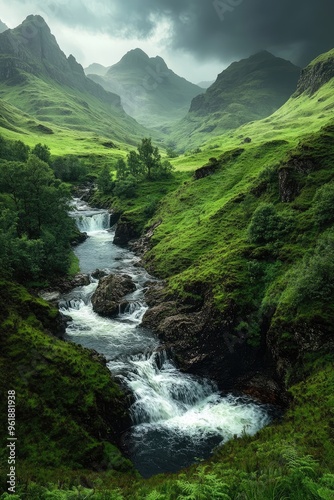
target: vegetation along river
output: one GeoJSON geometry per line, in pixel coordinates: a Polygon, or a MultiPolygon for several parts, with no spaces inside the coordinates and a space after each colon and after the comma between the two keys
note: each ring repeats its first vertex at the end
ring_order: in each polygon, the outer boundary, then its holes
{"type": "Polygon", "coordinates": [[[144,478],[158,473],[178,470],[210,455],[214,447],[235,436],[252,435],[271,421],[270,409],[247,398],[229,394],[220,394],[214,382],[180,372],[166,352],[159,349],[159,342],[153,333],[140,327],[141,320],[147,308],[144,299],[145,283],[154,280],[143,268],[138,266],[138,258],[132,253],[113,244],[114,232],[110,227],[108,211],[92,209],[79,200],[74,201],[72,216],[76,219],[79,229],[88,233],[89,238],[75,249],[80,262],[81,271],[89,274],[98,268],[108,273],[125,274],[131,276],[137,287],[136,291],[126,297],[129,302],[127,309],[114,319],[103,318],[93,311],[91,298],[99,282],[91,277],[90,285],[77,288],[63,298],[61,305],[62,312],[73,317],[67,328],[67,339],[97,351],[106,357],[110,371],[133,393],[133,403],[130,410],[133,423],[132,427],[124,438],[124,444],[129,456],[144,478]]]}

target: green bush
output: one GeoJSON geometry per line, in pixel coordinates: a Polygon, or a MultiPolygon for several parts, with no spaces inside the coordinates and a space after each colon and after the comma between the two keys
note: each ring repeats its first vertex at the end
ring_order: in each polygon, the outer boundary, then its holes
{"type": "Polygon", "coordinates": [[[317,192],[314,199],[314,204],[315,218],[319,225],[334,223],[334,184],[330,183],[332,184],[327,184],[321,187],[317,192]]]}
{"type": "Polygon", "coordinates": [[[282,232],[282,221],[278,214],[274,205],[269,203],[261,203],[255,211],[252,217],[248,230],[249,239],[251,243],[264,244],[277,240],[282,232]]]}

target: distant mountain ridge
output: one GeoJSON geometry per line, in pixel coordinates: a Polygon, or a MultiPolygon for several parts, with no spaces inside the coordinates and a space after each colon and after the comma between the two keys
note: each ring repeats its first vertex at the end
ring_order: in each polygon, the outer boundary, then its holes
{"type": "Polygon", "coordinates": [[[192,99],[202,92],[201,88],[180,77],[170,70],[163,59],[158,56],[151,59],[142,49],[135,49],[130,51],[116,64],[110,67],[105,75],[97,74],[88,76],[94,81],[102,85],[106,90],[111,91],[120,95],[124,109],[140,123],[149,127],[159,126],[168,123],[174,122],[180,119],[187,113],[192,99]]]}
{"type": "Polygon", "coordinates": [[[283,105],[295,91],[301,70],[290,62],[274,56],[265,50],[248,58],[232,64],[218,76],[216,81],[206,91],[193,99],[188,115],[181,121],[177,136],[190,137],[200,143],[210,135],[218,135],[230,129],[235,129],[243,124],[269,116],[283,105]]]}
{"type": "Polygon", "coordinates": [[[8,29],[7,25],[0,20],[0,33],[2,33],[8,29]]]}
{"type": "Polygon", "coordinates": [[[202,81],[197,84],[197,85],[203,89],[206,89],[210,87],[214,82],[215,81],[202,81]]]}
{"type": "Polygon", "coordinates": [[[91,74],[97,75],[100,76],[105,76],[109,69],[110,69],[110,65],[109,67],[106,67],[102,65],[97,63],[93,63],[86,68],[84,68],[85,73],[87,76],[91,74]]]}
{"type": "Polygon", "coordinates": [[[88,78],[86,76],[82,67],[72,55],[68,57],[62,52],[44,19],[40,16],[31,15],[19,26],[12,30],[8,30],[0,34],[0,89],[2,98],[23,111],[37,117],[42,121],[46,121],[78,130],[91,130],[107,134],[111,133],[117,140],[123,140],[129,133],[140,137],[144,132],[140,126],[124,112],[119,96],[107,91],[88,78]]]}

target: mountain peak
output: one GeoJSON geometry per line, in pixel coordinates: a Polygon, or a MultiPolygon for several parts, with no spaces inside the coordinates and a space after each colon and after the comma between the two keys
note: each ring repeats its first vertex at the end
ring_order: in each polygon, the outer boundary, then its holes
{"type": "Polygon", "coordinates": [[[35,30],[41,30],[46,31],[51,34],[51,31],[48,25],[42,16],[38,15],[29,15],[22,23],[17,29],[24,27],[26,30],[29,26],[35,30]]]}
{"type": "Polygon", "coordinates": [[[140,65],[149,61],[149,57],[142,49],[138,48],[131,50],[126,53],[119,62],[118,64],[123,65],[123,64],[140,65]]]}
{"type": "Polygon", "coordinates": [[[256,53],[251,56],[250,57],[250,58],[257,59],[269,58],[271,59],[277,57],[273,55],[273,54],[266,50],[262,50],[256,53]]]}

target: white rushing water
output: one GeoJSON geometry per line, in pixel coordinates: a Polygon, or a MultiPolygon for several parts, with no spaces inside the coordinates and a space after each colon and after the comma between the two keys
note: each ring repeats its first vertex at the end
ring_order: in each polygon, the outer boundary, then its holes
{"type": "Polygon", "coordinates": [[[114,233],[109,228],[109,214],[105,211],[95,211],[78,201],[71,215],[76,218],[79,229],[88,233],[88,240],[76,248],[82,272],[91,272],[98,268],[111,272],[130,274],[138,289],[127,297],[130,306],[115,319],[104,318],[94,313],[90,299],[97,286],[97,280],[92,280],[90,285],[76,289],[66,296],[61,304],[62,312],[73,317],[67,329],[67,338],[106,355],[110,371],[122,381],[133,393],[134,401],[130,408],[134,426],[125,438],[125,444],[134,463],[144,476],[166,471],[175,471],[194,462],[195,457],[205,457],[209,455],[213,447],[225,442],[234,436],[252,435],[271,421],[266,408],[248,399],[232,395],[222,396],[213,382],[179,372],[169,354],[159,349],[159,342],[152,333],[140,327],[141,320],[147,308],[143,296],[145,282],[154,279],[138,266],[138,259],[130,252],[112,244],[114,233]]]}

